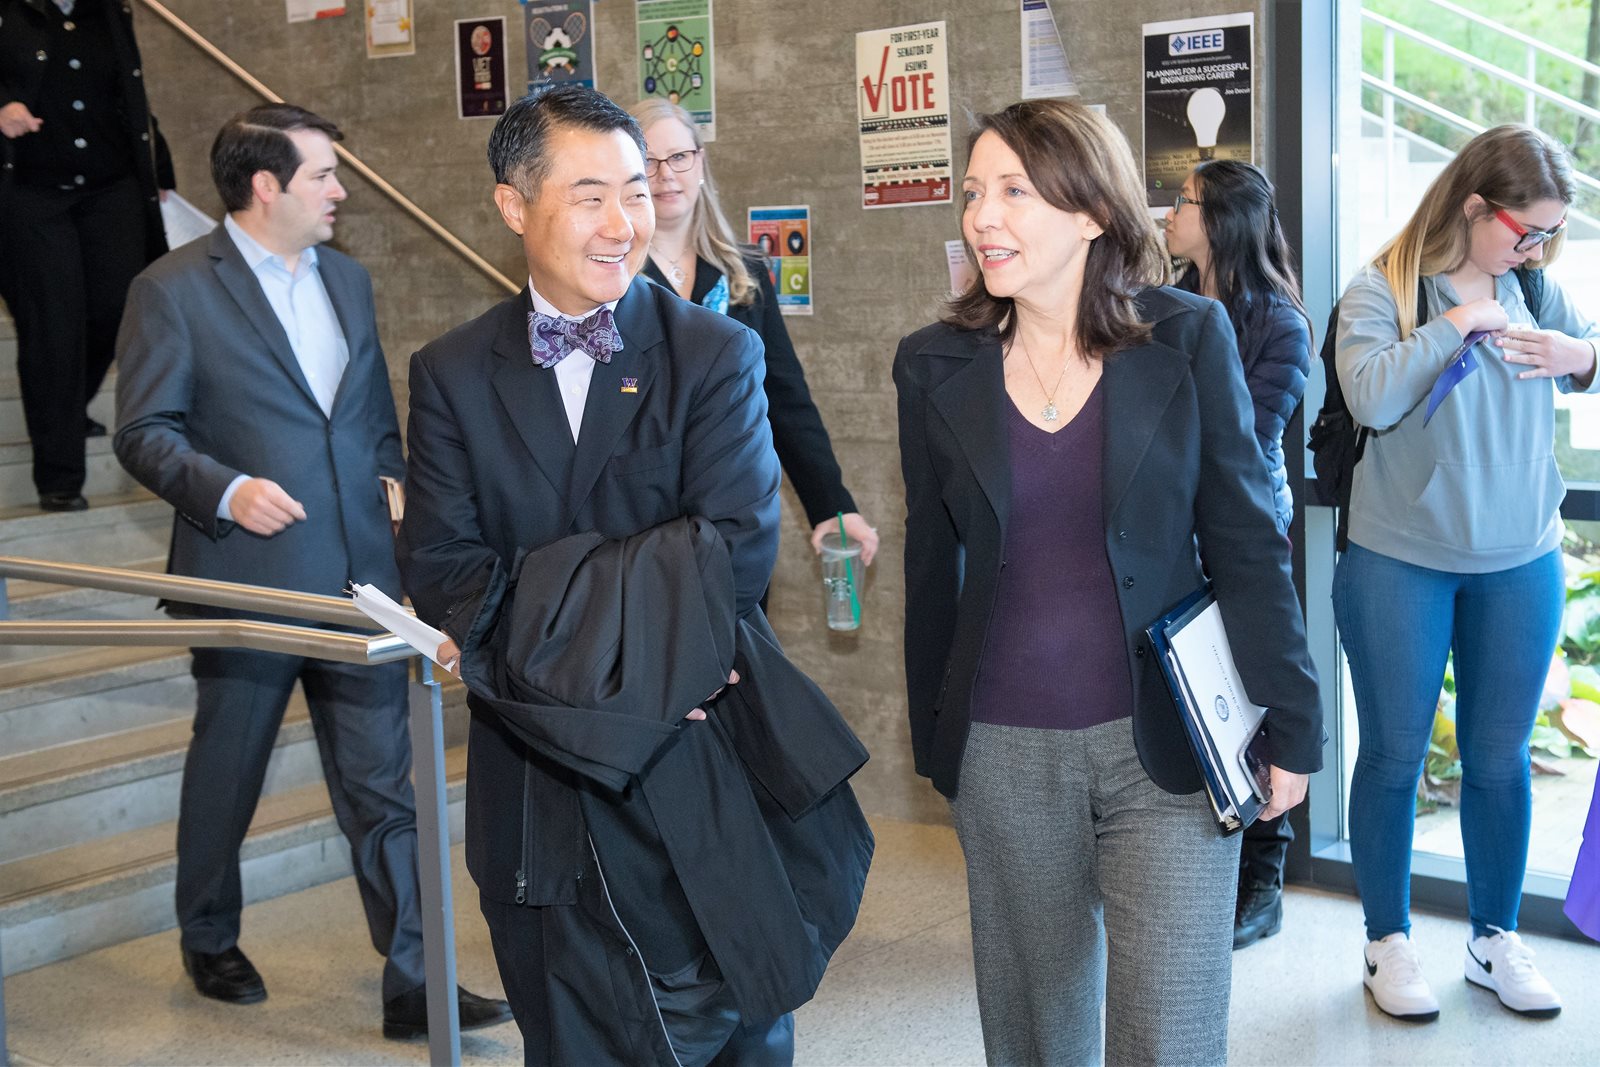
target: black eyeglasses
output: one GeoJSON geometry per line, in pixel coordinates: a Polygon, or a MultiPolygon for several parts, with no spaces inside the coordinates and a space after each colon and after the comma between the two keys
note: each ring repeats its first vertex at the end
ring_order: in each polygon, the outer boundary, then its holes
{"type": "Polygon", "coordinates": [[[690,169],[695,159],[702,152],[701,147],[692,150],[677,152],[664,158],[644,157],[646,178],[654,177],[658,174],[661,164],[666,164],[671,171],[681,173],[690,169]]]}
{"type": "Polygon", "coordinates": [[[1189,197],[1181,193],[1176,195],[1174,203],[1174,211],[1180,210],[1183,205],[1188,204],[1197,206],[1201,206],[1203,202],[1189,197]]]}

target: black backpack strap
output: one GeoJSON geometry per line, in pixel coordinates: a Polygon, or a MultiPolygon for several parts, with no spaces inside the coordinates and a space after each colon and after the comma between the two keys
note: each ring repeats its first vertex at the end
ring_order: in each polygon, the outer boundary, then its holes
{"type": "Polygon", "coordinates": [[[1516,267],[1514,271],[1525,302],[1532,317],[1534,326],[1538,327],[1538,315],[1542,305],[1545,279],[1543,269],[1524,266],[1516,267]]]}

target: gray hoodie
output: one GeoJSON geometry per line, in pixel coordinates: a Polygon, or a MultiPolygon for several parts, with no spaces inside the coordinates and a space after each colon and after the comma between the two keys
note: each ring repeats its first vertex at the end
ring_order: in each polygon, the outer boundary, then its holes
{"type": "MultiPolygon", "coordinates": [[[[1482,573],[1519,567],[1558,546],[1561,538],[1559,507],[1566,491],[1554,458],[1554,406],[1549,379],[1517,380],[1525,365],[1506,363],[1495,345],[1481,341],[1473,352],[1479,367],[1449,393],[1425,428],[1423,422],[1429,392],[1462,342],[1461,334],[1442,314],[1462,302],[1443,274],[1424,278],[1431,320],[1399,341],[1396,302],[1383,274],[1371,265],[1356,275],[1341,300],[1335,359],[1340,383],[1354,420],[1372,430],[1355,471],[1349,525],[1350,542],[1414,565],[1450,572],[1482,573]]],[[[1547,278],[1537,316],[1527,308],[1514,273],[1508,272],[1496,280],[1496,297],[1514,324],[1532,322],[1580,339],[1600,335],[1600,329],[1583,317],[1556,283],[1547,278]]],[[[1571,377],[1553,379],[1563,393],[1576,389],[1571,377]]],[[[1600,372],[1587,391],[1600,393],[1600,372]]]]}

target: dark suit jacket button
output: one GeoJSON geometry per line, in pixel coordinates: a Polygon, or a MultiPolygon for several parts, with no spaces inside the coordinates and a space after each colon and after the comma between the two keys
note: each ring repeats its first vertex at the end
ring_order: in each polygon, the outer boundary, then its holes
{"type": "Polygon", "coordinates": [[[1128,538],[1128,534],[1126,530],[1123,530],[1118,532],[1117,536],[1119,541],[1124,541],[1128,538]]]}
{"type": "Polygon", "coordinates": [[[1123,584],[1125,588],[1132,588],[1135,583],[1135,579],[1131,576],[1126,576],[1123,580],[1123,584]]]}
{"type": "Polygon", "coordinates": [[[1145,654],[1145,648],[1141,645],[1136,647],[1134,651],[1136,658],[1143,658],[1145,654]]]}

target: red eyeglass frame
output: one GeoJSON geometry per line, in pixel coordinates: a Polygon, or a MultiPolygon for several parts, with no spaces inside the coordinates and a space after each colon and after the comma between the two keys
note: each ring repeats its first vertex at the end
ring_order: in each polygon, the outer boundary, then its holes
{"type": "Polygon", "coordinates": [[[1519,223],[1503,208],[1495,208],[1494,216],[1517,235],[1518,239],[1513,250],[1519,253],[1528,251],[1549,241],[1563,231],[1567,224],[1567,217],[1563,216],[1555,226],[1548,230],[1532,230],[1519,223]]]}

